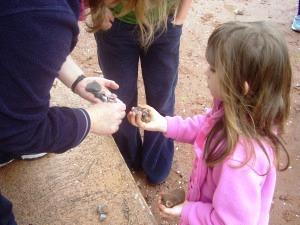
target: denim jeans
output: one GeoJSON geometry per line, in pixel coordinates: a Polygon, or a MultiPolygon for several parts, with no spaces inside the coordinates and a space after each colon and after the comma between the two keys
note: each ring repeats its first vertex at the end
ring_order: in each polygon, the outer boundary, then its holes
{"type": "MultiPolygon", "coordinates": [[[[129,24],[116,19],[113,24],[110,30],[102,32],[97,32],[95,35],[98,51],[98,61],[105,77],[115,81],[121,86],[115,93],[127,105],[127,113],[132,107],[137,105],[138,95],[137,88],[138,66],[140,59],[143,80],[145,88],[146,100],[147,104],[155,108],[161,114],[165,116],[173,116],[174,112],[175,96],[175,89],[178,78],[179,49],[182,27],[174,25],[168,22],[167,30],[156,35],[152,44],[146,52],[139,44],[138,37],[138,26],[133,24],[129,24]]],[[[124,119],[118,132],[113,137],[128,166],[134,169],[143,169],[148,178],[151,183],[160,183],[164,181],[170,172],[174,151],[174,145],[172,140],[165,138],[162,133],[145,131],[143,141],[138,129],[133,126],[125,119],[124,119]]]]}

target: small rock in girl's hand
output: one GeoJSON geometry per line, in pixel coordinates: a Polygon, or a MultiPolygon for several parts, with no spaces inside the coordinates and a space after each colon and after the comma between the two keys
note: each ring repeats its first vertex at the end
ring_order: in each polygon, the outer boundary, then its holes
{"type": "Polygon", "coordinates": [[[131,111],[137,114],[140,113],[141,113],[141,118],[142,122],[143,122],[147,123],[151,121],[150,111],[148,109],[137,106],[138,107],[132,107],[132,110],[131,111]]]}
{"type": "Polygon", "coordinates": [[[185,191],[182,189],[176,189],[168,193],[166,193],[161,195],[161,200],[162,204],[168,208],[171,208],[175,206],[184,202],[185,200],[185,191]]]}

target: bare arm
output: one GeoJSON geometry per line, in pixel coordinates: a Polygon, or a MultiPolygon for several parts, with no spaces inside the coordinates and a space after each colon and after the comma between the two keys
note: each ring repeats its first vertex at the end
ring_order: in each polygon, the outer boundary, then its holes
{"type": "MultiPolygon", "coordinates": [[[[102,87],[107,88],[117,89],[118,85],[113,81],[98,77],[87,77],[78,83],[75,89],[76,93],[83,98],[91,102],[97,104],[93,104],[85,109],[89,116],[91,124],[90,131],[96,134],[100,135],[107,134],[111,134],[117,131],[122,120],[125,115],[126,105],[120,101],[116,103],[103,103],[93,95],[85,90],[86,85],[90,82],[95,81],[99,83],[102,87]]],[[[59,78],[66,86],[70,88],[75,80],[84,73],[77,64],[73,60],[71,56],[68,56],[66,60],[63,64],[59,72],[59,78]]]]}
{"type": "Polygon", "coordinates": [[[79,66],[75,63],[70,55],[69,55],[66,60],[63,64],[59,72],[59,76],[58,77],[69,89],[73,83],[77,78],[78,76],[83,74],[83,72],[79,66]]]}
{"type": "MultiPolygon", "coordinates": [[[[77,83],[76,87],[74,88],[74,92],[83,98],[93,103],[100,103],[101,101],[92,94],[86,91],[85,89],[87,84],[93,81],[95,81],[99,83],[102,87],[105,92],[110,93],[109,89],[117,89],[119,88],[118,84],[111,80],[106,79],[98,76],[93,76],[91,77],[87,77],[77,83]]],[[[59,72],[59,77],[58,77],[67,87],[71,88],[71,87],[74,82],[78,77],[79,76],[84,74],[80,67],[75,63],[70,55],[69,55],[66,60],[63,64],[59,72]]]]}
{"type": "Polygon", "coordinates": [[[174,21],[174,24],[178,25],[182,25],[183,24],[185,20],[192,3],[192,0],[181,0],[178,7],[174,21]]]}

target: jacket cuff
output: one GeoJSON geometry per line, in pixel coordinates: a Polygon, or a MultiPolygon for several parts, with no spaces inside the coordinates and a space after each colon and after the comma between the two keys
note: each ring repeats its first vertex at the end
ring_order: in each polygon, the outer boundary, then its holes
{"type": "Polygon", "coordinates": [[[90,118],[86,110],[80,108],[78,109],[74,109],[74,112],[76,116],[78,123],[78,130],[82,131],[81,133],[80,131],[77,137],[75,146],[79,145],[85,138],[89,132],[90,131],[91,123],[90,118]]]}
{"type": "Polygon", "coordinates": [[[182,212],[180,218],[180,224],[189,224],[188,220],[189,212],[191,211],[192,205],[194,203],[190,202],[186,202],[183,207],[182,212]]]}
{"type": "Polygon", "coordinates": [[[177,135],[176,123],[175,120],[176,120],[175,117],[166,116],[165,119],[166,117],[167,123],[167,132],[164,133],[165,137],[169,138],[176,139],[177,135]]]}

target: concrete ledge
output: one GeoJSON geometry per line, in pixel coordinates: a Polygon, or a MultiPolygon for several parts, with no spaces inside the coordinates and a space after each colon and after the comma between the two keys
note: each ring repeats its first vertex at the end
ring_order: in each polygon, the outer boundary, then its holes
{"type": "Polygon", "coordinates": [[[110,137],[97,137],[91,134],[81,145],[73,150],[60,155],[50,154],[40,159],[32,161],[15,161],[9,165],[0,169],[0,188],[2,193],[13,202],[16,219],[19,225],[91,225],[101,224],[114,225],[134,224],[135,225],[146,225],[157,224],[153,216],[136,185],[132,176],[118,150],[110,137]],[[96,208],[99,204],[107,206],[107,218],[101,223],[96,208]]]}

